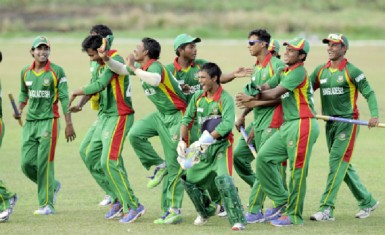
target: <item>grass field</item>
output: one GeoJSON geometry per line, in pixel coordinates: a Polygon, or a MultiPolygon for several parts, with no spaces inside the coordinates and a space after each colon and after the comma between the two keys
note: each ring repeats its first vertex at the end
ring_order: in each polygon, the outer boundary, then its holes
{"type": "MultiPolygon", "coordinates": [[[[151,222],[161,214],[159,203],[160,187],[149,191],[146,187],[147,180],[144,176],[151,175],[140,164],[127,141],[123,153],[129,179],[137,195],[147,209],[147,213],[135,223],[127,225],[114,221],[106,221],[103,216],[107,209],[96,206],[104,195],[93,180],[80,159],[78,151],[80,143],[87,129],[95,119],[96,113],[87,108],[81,113],[72,116],[78,138],[72,143],[66,143],[62,127],[55,157],[55,175],[62,184],[56,207],[57,213],[52,216],[35,217],[32,212],[37,208],[36,185],[29,181],[22,173],[20,167],[20,151],[21,129],[11,115],[11,107],[6,96],[9,91],[18,96],[20,71],[22,67],[32,63],[32,58],[29,53],[31,38],[27,40],[1,40],[0,48],[3,53],[3,62],[0,66],[0,74],[3,92],[3,114],[6,127],[5,137],[0,153],[0,177],[10,189],[19,195],[19,201],[9,222],[0,224],[0,234],[175,234],[230,234],[230,227],[227,219],[213,218],[204,227],[197,227],[192,224],[196,214],[189,199],[186,194],[183,209],[184,221],[181,225],[157,226],[151,222]]],[[[268,224],[256,224],[248,225],[245,234],[383,234],[385,227],[383,220],[385,213],[384,165],[385,165],[383,140],[385,135],[385,129],[369,129],[362,127],[353,158],[353,163],[362,180],[376,199],[383,203],[368,219],[362,220],[355,219],[354,215],[358,210],[357,203],[345,185],[341,187],[337,201],[335,213],[336,221],[325,223],[311,222],[308,218],[318,207],[319,200],[324,188],[328,169],[328,157],[323,130],[314,148],[308,176],[308,185],[303,216],[305,220],[304,226],[295,226],[288,228],[275,228],[268,224]]],[[[80,44],[82,39],[62,39],[52,38],[52,51],[50,59],[64,68],[69,80],[70,91],[87,83],[89,77],[88,56],[81,52],[80,44]]],[[[376,92],[381,116],[384,117],[385,109],[384,79],[385,69],[385,46],[355,46],[353,41],[346,57],[363,70],[376,92]]],[[[214,40],[198,44],[198,56],[218,63],[224,71],[231,71],[239,66],[251,66],[255,59],[249,56],[245,41],[235,41],[227,42],[214,40]]],[[[133,101],[136,112],[136,120],[153,111],[155,107],[145,97],[137,77],[131,77],[133,88],[133,101]]],[[[313,45],[305,65],[310,73],[320,63],[327,60],[326,46],[313,45]]],[[[161,59],[164,64],[171,62],[174,57],[170,40],[159,41],[163,44],[161,59]]],[[[234,173],[243,205],[247,205],[250,188],[234,173]]],[[[114,42],[116,48],[125,56],[134,48],[137,42],[118,40],[114,42]]],[[[245,77],[223,87],[235,95],[249,79],[245,77]]],[[[369,119],[369,114],[365,100],[360,96],[361,119],[369,119]]],[[[154,138],[152,142],[157,150],[163,155],[158,139],[154,138]]],[[[316,91],[316,109],[319,110],[319,95],[316,91]]],[[[320,121],[322,131],[324,124],[320,121]]],[[[269,200],[265,206],[270,206],[269,200]]]]}

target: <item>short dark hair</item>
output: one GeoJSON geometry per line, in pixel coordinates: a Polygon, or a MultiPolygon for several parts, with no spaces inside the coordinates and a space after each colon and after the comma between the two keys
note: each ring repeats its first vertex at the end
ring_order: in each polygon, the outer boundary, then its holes
{"type": "Polygon", "coordinates": [[[183,51],[186,47],[186,46],[190,44],[191,43],[186,43],[181,45],[177,48],[176,53],[176,54],[179,58],[180,55],[179,50],[180,47],[183,51]]]}
{"type": "Polygon", "coordinates": [[[253,35],[257,36],[259,40],[266,42],[266,48],[268,48],[270,42],[271,36],[267,31],[268,30],[262,29],[256,29],[249,32],[249,34],[248,38],[249,38],[253,35]]]}
{"type": "Polygon", "coordinates": [[[142,40],[144,47],[145,50],[148,50],[148,55],[150,59],[159,59],[160,54],[161,50],[161,46],[160,46],[159,42],[152,38],[150,38],[146,37],[142,39],[142,40]]]}
{"type": "Polygon", "coordinates": [[[209,62],[204,64],[203,64],[201,68],[200,67],[200,71],[204,71],[208,73],[210,77],[214,77],[217,76],[217,83],[220,84],[220,78],[222,74],[222,72],[218,65],[215,63],[209,62]]]}
{"type": "Polygon", "coordinates": [[[100,35],[89,35],[83,40],[82,45],[82,51],[87,51],[87,49],[92,49],[96,51],[102,44],[103,37],[100,35]]]}
{"type": "Polygon", "coordinates": [[[100,24],[92,26],[91,31],[90,29],[90,34],[94,33],[100,35],[105,38],[106,37],[109,35],[113,35],[113,33],[111,29],[107,26],[102,24],[100,24]]]}

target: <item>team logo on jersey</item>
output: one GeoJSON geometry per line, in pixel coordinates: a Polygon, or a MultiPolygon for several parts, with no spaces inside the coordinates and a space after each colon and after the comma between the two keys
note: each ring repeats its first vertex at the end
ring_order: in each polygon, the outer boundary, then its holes
{"type": "Polygon", "coordinates": [[[198,75],[198,73],[195,73],[194,76],[194,80],[199,80],[198,75]]]}
{"type": "Polygon", "coordinates": [[[33,82],[34,81],[27,81],[25,82],[26,86],[32,86],[33,82]]]}
{"type": "Polygon", "coordinates": [[[346,139],[346,134],[343,132],[342,132],[338,135],[338,139],[341,141],[347,140],[346,139]]]}
{"type": "Polygon", "coordinates": [[[343,81],[343,76],[341,75],[339,75],[337,79],[338,84],[339,83],[342,83],[343,81]]]}
{"type": "Polygon", "coordinates": [[[252,81],[256,81],[254,80],[256,79],[254,75],[251,79],[252,81]]]}
{"type": "Polygon", "coordinates": [[[291,148],[294,147],[294,141],[293,140],[289,140],[287,146],[291,148]]]}
{"type": "Polygon", "coordinates": [[[266,80],[266,72],[264,72],[262,76],[262,80],[266,80]]]}
{"type": "Polygon", "coordinates": [[[212,112],[210,112],[214,115],[218,115],[219,112],[217,104],[216,106],[215,104],[212,108],[212,112]]]}
{"type": "Polygon", "coordinates": [[[49,86],[50,84],[50,79],[48,78],[44,78],[43,82],[43,86],[49,86]]]}

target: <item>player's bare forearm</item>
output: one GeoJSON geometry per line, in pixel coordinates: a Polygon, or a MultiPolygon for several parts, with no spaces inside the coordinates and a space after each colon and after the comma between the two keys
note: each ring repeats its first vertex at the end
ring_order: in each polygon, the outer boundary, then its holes
{"type": "Polygon", "coordinates": [[[180,128],[180,139],[184,141],[185,141],[188,135],[188,127],[182,124],[180,128]]]}
{"type": "Polygon", "coordinates": [[[66,126],[65,131],[65,135],[67,142],[72,141],[76,138],[76,134],[74,129],[72,121],[71,114],[70,112],[69,112],[64,115],[65,117],[66,126]]]}

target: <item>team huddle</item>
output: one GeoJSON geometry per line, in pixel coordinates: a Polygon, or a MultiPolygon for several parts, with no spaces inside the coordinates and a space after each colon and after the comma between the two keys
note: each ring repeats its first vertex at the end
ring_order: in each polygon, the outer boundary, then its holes
{"type": "MultiPolygon", "coordinates": [[[[376,96],[362,71],[349,62],[345,57],[350,44],[344,34],[330,34],[322,42],[327,45],[328,61],[320,65],[308,76],[304,64],[310,51],[309,41],[300,37],[283,43],[286,47],[282,61],[279,54],[280,44],[264,29],[252,30],[248,36],[248,48],[251,56],[257,58],[253,68],[240,67],[229,73],[223,73],[217,64],[203,59],[197,59],[197,45],[202,39],[181,33],[174,39],[175,60],[166,66],[158,61],[161,50],[159,42],[152,38],[143,38],[125,61],[112,46],[114,37],[111,29],[104,25],[94,25],[82,43],[82,50],[90,57],[91,81],[69,95],[66,75],[62,67],[53,63],[49,59],[51,44],[45,36],[37,36],[33,42],[30,52],[35,61],[21,70],[19,104],[14,117],[19,120],[24,109],[28,105],[22,137],[21,166],[23,173],[37,185],[39,206],[34,215],[54,215],[56,198],[61,186],[54,173],[54,158],[58,134],[59,100],[65,119],[65,135],[68,143],[76,138],[70,114],[80,112],[87,102],[91,102],[91,108],[97,111],[96,120],[86,134],[80,146],[80,156],[92,176],[106,195],[99,205],[111,207],[105,215],[106,219],[119,218],[120,223],[132,223],[145,214],[146,209],[131,187],[122,156],[126,136],[136,155],[145,169],[156,168],[147,185],[150,189],[162,184],[160,199],[162,216],[154,220],[154,224],[176,224],[182,222],[182,204],[184,191],[191,200],[198,215],[193,223],[198,226],[206,224],[209,218],[216,215],[228,218],[232,230],[244,230],[246,224],[268,222],[275,226],[302,225],[304,219],[302,215],[306,190],[306,180],[312,150],[320,131],[315,115],[313,100],[314,90],[319,89],[323,115],[354,119],[359,119],[357,104],[358,92],[367,100],[371,117],[367,126],[374,127],[380,123],[376,96]],[[143,91],[157,109],[134,123],[134,110],[131,98],[130,75],[140,78],[143,91]],[[238,174],[251,188],[248,204],[244,209],[233,180],[233,167],[238,174]],[[231,82],[238,77],[251,77],[250,82],[234,97],[224,90],[221,84],[231,82]],[[156,152],[148,139],[159,136],[164,153],[164,159],[156,152]],[[239,139],[233,150],[233,130],[234,125],[238,131],[246,131],[247,135],[239,139]],[[245,117],[252,111],[254,115],[253,121],[246,126],[245,117]],[[267,196],[272,202],[273,208],[264,209],[264,202],[267,196]],[[244,110],[235,122],[235,106],[244,110]],[[287,165],[289,169],[290,180],[286,180],[287,165]],[[253,146],[257,153],[256,162],[252,152],[253,146]],[[78,103],[73,103],[79,95],[78,103]],[[255,172],[251,164],[256,164],[255,172]]],[[[327,221],[334,220],[335,201],[341,184],[344,180],[358,202],[359,210],[355,217],[361,219],[368,217],[379,204],[361,182],[350,161],[359,128],[356,124],[328,121],[326,125],[326,135],[329,154],[329,172],[318,210],[309,219],[316,221],[327,221]]],[[[9,191],[0,180],[0,223],[8,220],[18,199],[17,195],[9,191]]],[[[0,83],[0,145],[5,132],[2,120],[1,89],[0,83]]]]}

